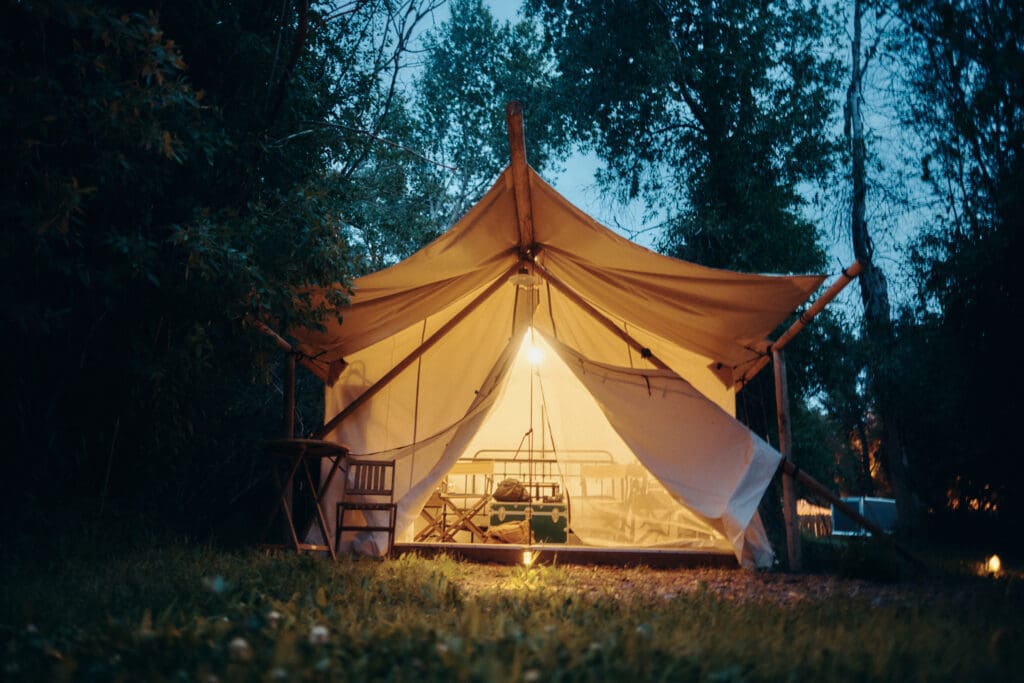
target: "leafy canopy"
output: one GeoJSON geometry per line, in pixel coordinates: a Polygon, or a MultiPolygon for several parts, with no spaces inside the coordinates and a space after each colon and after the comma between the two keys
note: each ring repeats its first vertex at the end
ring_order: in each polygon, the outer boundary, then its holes
{"type": "Polygon", "coordinates": [[[650,217],[664,220],[662,251],[708,265],[746,271],[813,271],[822,269],[823,257],[813,226],[801,215],[800,183],[820,180],[829,168],[836,144],[827,127],[834,108],[831,99],[837,76],[835,61],[820,57],[830,19],[814,5],[792,2],[774,3],[665,1],[636,3],[623,0],[530,0],[526,5],[543,22],[547,42],[558,60],[562,101],[580,139],[592,147],[607,166],[601,180],[623,200],[641,200],[650,217]]]}

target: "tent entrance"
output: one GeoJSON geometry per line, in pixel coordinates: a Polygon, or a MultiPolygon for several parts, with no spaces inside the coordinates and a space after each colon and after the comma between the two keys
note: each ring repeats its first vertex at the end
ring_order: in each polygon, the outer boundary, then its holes
{"type": "Polygon", "coordinates": [[[608,421],[594,396],[542,335],[526,331],[501,391],[487,416],[416,517],[411,541],[442,543],[536,543],[628,548],[676,548],[730,553],[733,547],[726,538],[674,497],[641,462],[608,421]],[[511,480],[522,485],[521,500],[500,491],[502,483],[511,480]],[[511,525],[520,522],[519,534],[511,525]]]}

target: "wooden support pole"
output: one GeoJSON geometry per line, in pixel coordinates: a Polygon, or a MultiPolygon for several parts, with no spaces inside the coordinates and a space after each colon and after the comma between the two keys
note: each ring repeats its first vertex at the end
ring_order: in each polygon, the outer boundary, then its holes
{"type": "Polygon", "coordinates": [[[562,294],[579,306],[587,313],[611,332],[620,338],[643,358],[659,369],[669,369],[667,365],[658,358],[648,349],[586,301],[567,285],[540,264],[535,262],[533,267],[562,294]]]}
{"type": "Polygon", "coordinates": [[[387,373],[350,403],[341,411],[317,430],[312,438],[321,439],[332,431],[346,418],[386,386],[396,377],[451,331],[457,325],[500,288],[506,284],[510,276],[518,271],[520,262],[516,262],[513,266],[503,273],[489,286],[411,353],[403,359],[387,373]]]}
{"type": "MultiPolygon", "coordinates": [[[[296,355],[292,353],[286,353],[285,372],[283,392],[284,396],[284,439],[293,439],[295,435],[295,399],[296,377],[296,355]]],[[[283,492],[283,503],[289,512],[294,509],[293,504],[293,486],[289,485],[283,492]]],[[[289,519],[284,518],[282,522],[285,526],[285,531],[294,534],[294,532],[288,530],[289,519]]]]}
{"type": "MultiPolygon", "coordinates": [[[[779,449],[784,461],[792,462],[792,441],[787,378],[784,353],[782,349],[773,349],[773,361],[779,437],[779,449]]],[[[802,568],[797,504],[796,485],[792,475],[784,473],[782,478],[783,490],[783,509],[786,532],[788,564],[790,571],[797,572],[802,568]]]]}
{"type": "MultiPolygon", "coordinates": [[[[860,274],[863,268],[859,261],[855,261],[850,267],[846,268],[829,289],[806,310],[792,326],[771,345],[771,349],[782,349],[815,317],[856,277],[860,274]]],[[[737,382],[742,385],[751,380],[769,362],[770,356],[765,354],[743,373],[737,382]]]]}
{"type": "Polygon", "coordinates": [[[522,104],[513,100],[506,107],[506,115],[510,147],[511,171],[514,191],[519,237],[519,252],[524,255],[532,255],[534,247],[534,229],[528,167],[526,156],[522,104]]]}

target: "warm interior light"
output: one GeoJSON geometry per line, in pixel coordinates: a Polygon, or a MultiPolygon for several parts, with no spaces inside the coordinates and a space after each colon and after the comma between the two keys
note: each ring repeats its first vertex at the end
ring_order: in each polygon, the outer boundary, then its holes
{"type": "Polygon", "coordinates": [[[1001,570],[1001,561],[998,555],[994,554],[987,559],[986,563],[986,567],[989,572],[993,574],[998,574],[1001,570]]]}
{"type": "Polygon", "coordinates": [[[528,359],[531,364],[535,366],[540,364],[543,359],[543,352],[537,347],[531,347],[528,352],[528,359]]]}
{"type": "Polygon", "coordinates": [[[532,551],[528,550],[524,550],[522,557],[522,562],[524,566],[529,567],[532,565],[534,558],[532,551]]]}

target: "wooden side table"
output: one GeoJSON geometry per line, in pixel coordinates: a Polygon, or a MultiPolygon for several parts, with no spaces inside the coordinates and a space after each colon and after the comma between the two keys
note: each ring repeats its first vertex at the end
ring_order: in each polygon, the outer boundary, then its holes
{"type": "Polygon", "coordinates": [[[323,496],[339,471],[344,471],[344,463],[349,449],[338,444],[317,439],[292,438],[271,440],[264,443],[265,452],[272,463],[279,505],[275,507],[265,529],[269,530],[279,510],[284,513],[293,546],[296,552],[307,551],[328,551],[333,559],[337,558],[332,536],[329,532],[322,504],[323,496]],[[307,543],[300,541],[295,525],[293,513],[293,497],[295,478],[301,467],[316,513],[315,519],[323,535],[325,545],[307,543]],[[320,485],[316,485],[312,468],[319,472],[324,458],[331,460],[331,466],[320,485]],[[282,480],[281,471],[287,472],[282,480]]]}

